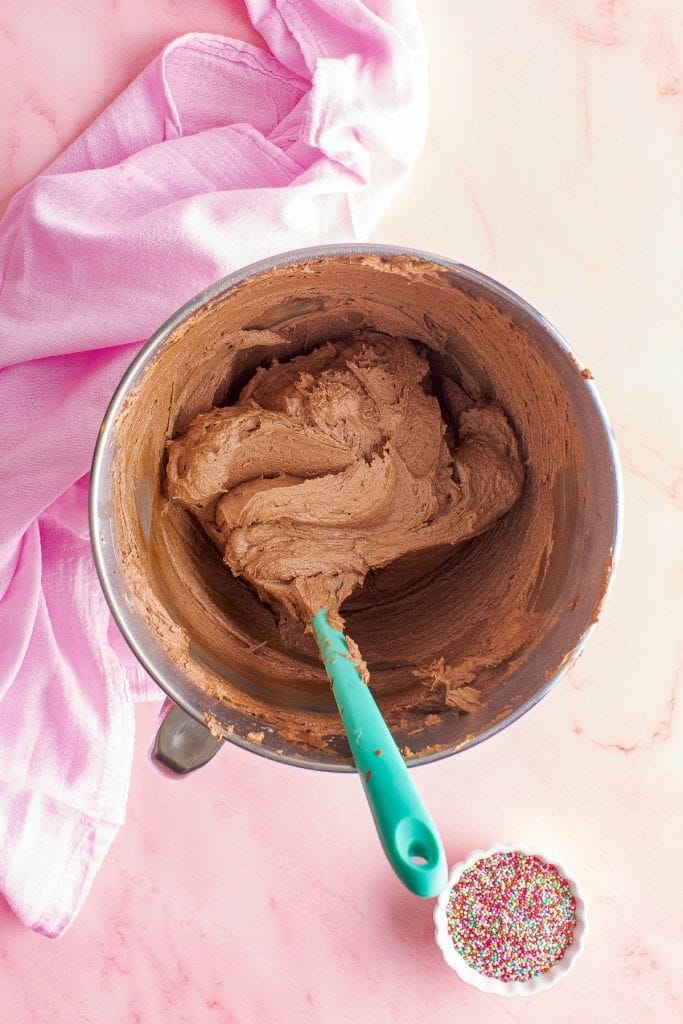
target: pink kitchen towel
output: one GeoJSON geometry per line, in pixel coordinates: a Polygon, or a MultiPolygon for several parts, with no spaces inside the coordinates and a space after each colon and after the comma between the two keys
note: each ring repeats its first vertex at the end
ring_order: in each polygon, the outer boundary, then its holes
{"type": "Polygon", "coordinates": [[[161,695],[129,654],[108,613],[91,560],[87,524],[88,471],[99,424],[118,381],[141,343],[180,305],[216,279],[253,260],[311,243],[363,239],[406,177],[423,144],[426,127],[426,54],[412,0],[246,0],[251,19],[272,52],[214,35],[189,34],[173,42],[49,168],[14,197],[0,225],[0,842],[0,889],[22,922],[50,937],[62,934],[78,912],[125,813],[134,735],[133,701],[161,695]]]}

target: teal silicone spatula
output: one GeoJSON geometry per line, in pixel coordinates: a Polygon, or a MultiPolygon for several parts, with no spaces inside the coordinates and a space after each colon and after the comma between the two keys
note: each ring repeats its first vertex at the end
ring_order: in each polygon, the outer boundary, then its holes
{"type": "Polygon", "coordinates": [[[357,768],[362,780],[380,838],[388,859],[399,878],[410,891],[421,897],[429,898],[437,896],[447,884],[447,866],[443,846],[438,831],[413,782],[404,761],[368,686],[361,678],[349,651],[344,634],[330,625],[326,609],[321,609],[312,617],[312,624],[357,768]]]}

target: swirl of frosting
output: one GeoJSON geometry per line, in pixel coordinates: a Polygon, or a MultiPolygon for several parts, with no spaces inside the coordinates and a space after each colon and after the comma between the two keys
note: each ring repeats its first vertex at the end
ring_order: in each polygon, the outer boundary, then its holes
{"type": "Polygon", "coordinates": [[[516,438],[503,412],[492,402],[474,402],[461,394],[456,421],[448,428],[432,388],[429,364],[411,341],[368,332],[347,339],[325,343],[309,353],[256,371],[235,404],[197,415],[183,435],[168,443],[167,496],[193,513],[221,552],[231,571],[249,581],[278,614],[305,621],[321,606],[335,611],[364,580],[369,571],[384,566],[406,554],[462,544],[491,527],[512,506],[521,493],[524,473],[516,438]]]}

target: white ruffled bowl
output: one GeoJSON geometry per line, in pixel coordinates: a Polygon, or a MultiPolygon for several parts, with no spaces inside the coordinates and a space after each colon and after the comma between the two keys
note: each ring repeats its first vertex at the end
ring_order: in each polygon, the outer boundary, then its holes
{"type": "Polygon", "coordinates": [[[476,850],[465,860],[455,865],[451,871],[447,885],[438,897],[434,912],[436,931],[436,941],[448,966],[454,970],[462,980],[483,992],[504,996],[528,996],[547,989],[570,971],[582,951],[587,927],[586,904],[577,881],[561,862],[540,850],[526,846],[514,845],[496,845],[487,850],[476,850]],[[465,871],[473,866],[477,861],[495,854],[518,852],[537,857],[556,868],[569,884],[576,901],[576,922],[573,939],[562,958],[547,971],[526,981],[514,981],[508,982],[488,976],[472,968],[456,950],[448,931],[447,916],[447,906],[451,891],[465,871]]]}

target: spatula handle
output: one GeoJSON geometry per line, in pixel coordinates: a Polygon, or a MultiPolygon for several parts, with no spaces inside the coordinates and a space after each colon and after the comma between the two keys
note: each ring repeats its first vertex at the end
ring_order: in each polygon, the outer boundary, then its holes
{"type": "Polygon", "coordinates": [[[439,833],[410,776],[407,767],[367,685],[362,680],[348,650],[344,634],[329,624],[326,610],[321,609],[311,621],[347,735],[355,763],[362,780],[382,845],[395,872],[409,890],[424,898],[434,897],[445,887],[447,880],[447,864],[439,833]]]}

